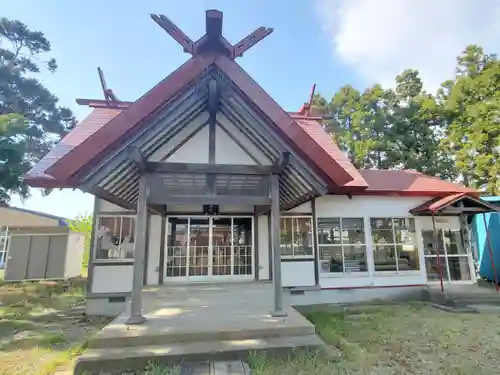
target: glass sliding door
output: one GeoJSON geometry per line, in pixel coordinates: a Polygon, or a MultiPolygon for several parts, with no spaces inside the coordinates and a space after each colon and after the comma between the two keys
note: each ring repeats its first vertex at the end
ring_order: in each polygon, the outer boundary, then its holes
{"type": "Polygon", "coordinates": [[[231,275],[232,264],[231,259],[231,224],[232,218],[219,218],[217,219],[213,219],[212,224],[212,275],[215,276],[231,275]]]}
{"type": "Polygon", "coordinates": [[[253,274],[253,217],[180,217],[168,219],[168,236],[165,254],[165,281],[201,281],[252,278],[253,274]]]}
{"type": "Polygon", "coordinates": [[[252,218],[233,218],[232,222],[233,244],[233,275],[252,275],[253,267],[253,261],[252,252],[253,248],[252,243],[252,232],[253,234],[252,226],[253,222],[252,218]]]}
{"type": "Polygon", "coordinates": [[[209,276],[210,238],[210,219],[191,219],[190,222],[189,245],[188,254],[188,276],[193,277],[203,277],[209,276]]]}
{"type": "Polygon", "coordinates": [[[434,233],[431,229],[422,231],[422,236],[424,244],[424,250],[427,278],[429,282],[439,281],[439,269],[441,269],[443,274],[443,280],[449,282],[470,281],[472,277],[471,270],[472,261],[470,252],[464,247],[464,243],[459,230],[442,229],[437,232],[437,239],[439,248],[440,264],[440,268],[438,265],[437,252],[434,245],[434,233]]]}
{"type": "Polygon", "coordinates": [[[189,239],[189,219],[179,219],[175,218],[168,221],[167,224],[169,226],[168,230],[166,258],[166,277],[170,278],[177,277],[187,277],[187,259],[189,239]]]}

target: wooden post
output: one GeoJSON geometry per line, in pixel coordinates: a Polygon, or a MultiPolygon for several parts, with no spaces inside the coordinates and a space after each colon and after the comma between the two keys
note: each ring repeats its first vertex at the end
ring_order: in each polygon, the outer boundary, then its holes
{"type": "Polygon", "coordinates": [[[443,275],[440,259],[439,247],[439,243],[436,229],[435,218],[434,214],[432,214],[433,231],[434,237],[434,245],[436,252],[437,265],[439,276],[440,281],[441,291],[444,292],[443,275]]]}
{"type": "Polygon", "coordinates": [[[281,256],[280,243],[281,239],[280,234],[280,212],[279,189],[279,174],[271,174],[271,216],[270,214],[271,223],[272,251],[273,257],[273,275],[274,297],[274,310],[270,313],[274,317],[283,317],[288,315],[283,309],[283,296],[281,270],[281,256]]]}
{"type": "Polygon", "coordinates": [[[492,269],[494,275],[494,279],[495,285],[497,292],[499,291],[498,277],[495,265],[493,252],[490,235],[489,236],[489,231],[486,218],[486,213],[482,214],[486,233],[487,243],[492,269]]]}
{"type": "Polygon", "coordinates": [[[137,324],[141,324],[146,320],[142,314],[142,292],[145,257],[147,234],[147,200],[149,189],[149,181],[147,175],[144,174],[140,176],[137,209],[137,218],[135,234],[135,240],[133,278],[133,284],[131,296],[130,316],[126,322],[127,325],[137,324]]]}

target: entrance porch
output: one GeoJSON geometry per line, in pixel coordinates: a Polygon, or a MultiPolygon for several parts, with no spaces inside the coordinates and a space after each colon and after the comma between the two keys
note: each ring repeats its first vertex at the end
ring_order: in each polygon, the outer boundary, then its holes
{"type": "Polygon", "coordinates": [[[278,352],[296,347],[306,348],[319,346],[323,343],[315,334],[315,329],[313,325],[289,305],[286,295],[283,308],[286,313],[285,317],[272,317],[269,312],[273,307],[273,285],[267,282],[243,283],[192,284],[171,284],[159,287],[148,287],[143,290],[143,313],[146,320],[142,325],[126,325],[130,306],[92,339],[86,352],[79,360],[76,370],[86,370],[90,372],[99,370],[140,367],[152,360],[170,364],[175,364],[184,361],[199,361],[209,359],[245,358],[249,351],[258,350],[274,351],[278,352]]]}

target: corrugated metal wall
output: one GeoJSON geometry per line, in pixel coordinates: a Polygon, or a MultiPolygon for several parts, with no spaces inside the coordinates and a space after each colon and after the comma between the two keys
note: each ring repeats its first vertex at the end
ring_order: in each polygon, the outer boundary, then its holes
{"type": "MultiPolygon", "coordinates": [[[[68,233],[48,233],[50,234],[37,233],[33,234],[18,232],[17,234],[12,233],[10,237],[10,241],[5,272],[5,281],[11,281],[41,279],[61,279],[65,278],[66,257],[68,256],[68,251],[74,251],[68,248],[68,233]]],[[[74,260],[78,263],[78,258],[74,260]]]]}

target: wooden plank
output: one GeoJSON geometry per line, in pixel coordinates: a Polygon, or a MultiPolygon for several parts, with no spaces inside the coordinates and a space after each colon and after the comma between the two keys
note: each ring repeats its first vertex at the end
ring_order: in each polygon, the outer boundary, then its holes
{"type": "Polygon", "coordinates": [[[260,41],[269,35],[273,32],[272,28],[260,27],[234,45],[234,54],[233,59],[242,56],[244,52],[251,48],[260,41]]]}
{"type": "Polygon", "coordinates": [[[155,162],[148,162],[148,170],[149,170],[155,173],[171,173],[194,174],[226,174],[249,175],[269,175],[275,170],[274,166],[250,165],[240,165],[236,164],[232,165],[226,164],[192,163],[155,162]]]}
{"type": "Polygon", "coordinates": [[[169,19],[163,15],[150,14],[151,18],[162,28],[175,40],[183,47],[184,51],[188,53],[193,54],[193,41],[169,19]]]}
{"type": "Polygon", "coordinates": [[[224,205],[270,205],[272,200],[268,197],[258,196],[235,196],[225,195],[220,196],[186,195],[166,195],[155,190],[148,199],[148,202],[158,204],[168,204],[172,205],[179,204],[191,204],[224,205]]]}

